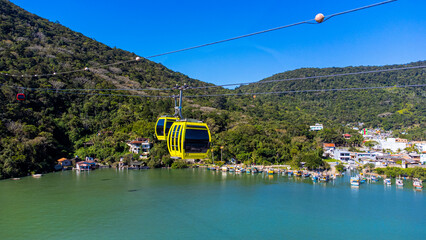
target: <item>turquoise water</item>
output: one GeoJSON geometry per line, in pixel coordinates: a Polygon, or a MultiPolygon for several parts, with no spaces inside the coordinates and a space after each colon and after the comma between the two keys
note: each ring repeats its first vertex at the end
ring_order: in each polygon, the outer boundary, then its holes
{"type": "Polygon", "coordinates": [[[27,177],[17,181],[7,180],[0,181],[0,239],[216,239],[402,239],[424,239],[426,232],[426,210],[425,191],[414,191],[410,185],[400,190],[394,185],[386,188],[382,182],[362,185],[356,189],[350,187],[348,176],[326,184],[314,184],[309,180],[296,179],[285,176],[252,175],[216,172],[199,169],[171,170],[130,170],[100,169],[90,172],[78,173],[71,171],[48,174],[39,179],[27,177]]]}

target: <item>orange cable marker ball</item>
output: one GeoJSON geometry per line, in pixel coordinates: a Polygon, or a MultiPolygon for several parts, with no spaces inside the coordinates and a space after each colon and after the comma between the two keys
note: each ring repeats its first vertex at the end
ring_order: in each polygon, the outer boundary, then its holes
{"type": "Polygon", "coordinates": [[[324,15],[321,13],[317,14],[315,17],[315,21],[318,23],[322,23],[324,20],[324,15]]]}

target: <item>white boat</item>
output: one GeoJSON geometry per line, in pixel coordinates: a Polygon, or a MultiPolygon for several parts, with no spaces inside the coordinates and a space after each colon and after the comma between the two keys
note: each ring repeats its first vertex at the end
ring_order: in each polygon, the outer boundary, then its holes
{"type": "Polygon", "coordinates": [[[43,175],[41,174],[33,174],[32,177],[35,178],[39,178],[43,175]]]}
{"type": "Polygon", "coordinates": [[[391,185],[391,179],[390,178],[386,178],[385,180],[384,178],[384,184],[387,185],[391,185]]]}
{"type": "Polygon", "coordinates": [[[400,176],[398,177],[400,178],[396,179],[396,185],[399,187],[403,187],[403,181],[400,176]]]}
{"type": "Polygon", "coordinates": [[[350,182],[352,187],[353,186],[360,186],[360,182],[359,177],[355,176],[357,177],[351,177],[350,182]]]}
{"type": "Polygon", "coordinates": [[[416,189],[421,189],[423,188],[422,181],[422,180],[417,179],[413,179],[413,187],[416,189]]]}

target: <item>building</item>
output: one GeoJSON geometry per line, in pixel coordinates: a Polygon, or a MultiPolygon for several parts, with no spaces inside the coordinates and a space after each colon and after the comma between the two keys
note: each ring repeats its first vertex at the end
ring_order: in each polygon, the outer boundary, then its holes
{"type": "Polygon", "coordinates": [[[72,166],[72,161],[68,159],[64,158],[59,159],[56,161],[58,161],[58,165],[61,165],[63,167],[72,166]]]}
{"type": "Polygon", "coordinates": [[[149,155],[150,150],[152,147],[152,142],[151,144],[148,138],[138,138],[138,139],[130,141],[126,144],[130,147],[129,151],[136,154],[140,154],[141,156],[145,156],[149,155]]]}
{"type": "Polygon", "coordinates": [[[326,151],[334,151],[335,149],[335,144],[333,143],[323,143],[323,150],[326,151]]]}
{"type": "Polygon", "coordinates": [[[426,152],[426,141],[413,141],[412,143],[419,151],[420,152],[426,152]]]}
{"type": "Polygon", "coordinates": [[[350,160],[351,160],[350,152],[345,150],[337,149],[334,152],[333,159],[335,159],[348,162],[350,160]]]}
{"type": "Polygon", "coordinates": [[[424,165],[426,164],[426,151],[421,154],[420,155],[420,162],[423,166],[424,165]]]}
{"type": "Polygon", "coordinates": [[[371,152],[355,152],[354,157],[355,160],[360,161],[361,159],[364,160],[368,159],[373,160],[377,160],[377,155],[378,157],[379,153],[373,152],[369,153],[371,152]]]}
{"type": "Polygon", "coordinates": [[[323,129],[323,125],[318,123],[314,124],[316,125],[310,126],[310,131],[319,131],[323,129]]]}
{"type": "Polygon", "coordinates": [[[350,139],[352,135],[348,134],[343,134],[343,138],[346,139],[350,139]]]}
{"type": "Polygon", "coordinates": [[[385,140],[380,139],[376,140],[379,142],[379,149],[389,149],[393,152],[398,152],[403,150],[407,147],[407,143],[398,139],[398,142],[396,138],[388,138],[385,140]]]}

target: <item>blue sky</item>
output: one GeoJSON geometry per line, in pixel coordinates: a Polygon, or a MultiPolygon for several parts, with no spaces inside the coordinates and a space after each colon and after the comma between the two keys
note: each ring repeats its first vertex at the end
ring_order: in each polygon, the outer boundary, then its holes
{"type": "MultiPolygon", "coordinates": [[[[171,69],[203,81],[218,84],[234,83],[260,80],[280,72],[305,67],[337,67],[367,65],[378,65],[406,63],[426,59],[426,0],[400,0],[399,1],[357,12],[335,17],[322,24],[314,25],[307,24],[194,50],[151,59],[162,64],[171,69]]],[[[108,45],[133,52],[143,57],[255,32],[314,18],[316,14],[320,12],[326,15],[367,5],[385,0],[334,1],[310,0],[299,1],[275,0],[252,1],[248,0],[206,0],[202,1],[184,0],[177,1],[169,0],[148,1],[124,0],[119,1],[105,0],[10,0],[14,3],[30,12],[53,21],[58,21],[65,26],[108,45]]]]}

